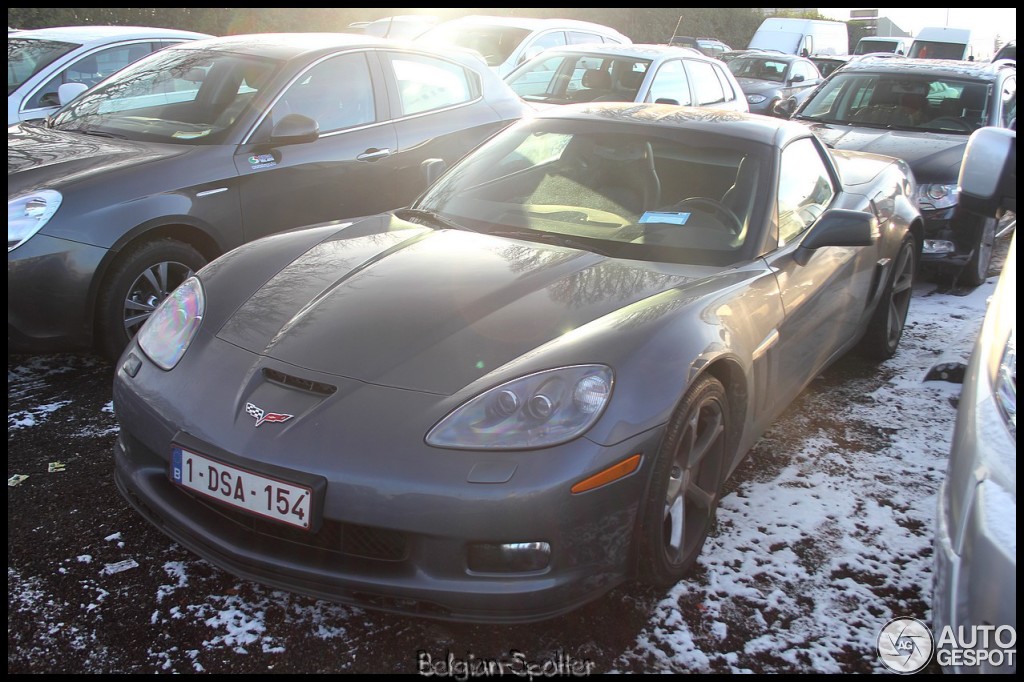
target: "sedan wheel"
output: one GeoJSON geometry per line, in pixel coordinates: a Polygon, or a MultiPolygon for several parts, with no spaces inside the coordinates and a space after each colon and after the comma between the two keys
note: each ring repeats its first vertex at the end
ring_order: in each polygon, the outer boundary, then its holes
{"type": "Polygon", "coordinates": [[[724,386],[714,377],[704,376],[693,385],[682,401],[670,423],[656,462],[644,520],[643,554],[641,568],[644,579],[651,584],[666,587],[678,582],[694,564],[703,546],[716,513],[726,466],[727,443],[729,431],[729,408],[724,386]]]}
{"type": "Polygon", "coordinates": [[[127,344],[164,299],[180,284],[206,263],[205,258],[190,245],[174,240],[168,239],[145,243],[126,252],[116,265],[107,280],[100,298],[97,323],[100,334],[100,350],[110,361],[116,361],[127,344]]]}

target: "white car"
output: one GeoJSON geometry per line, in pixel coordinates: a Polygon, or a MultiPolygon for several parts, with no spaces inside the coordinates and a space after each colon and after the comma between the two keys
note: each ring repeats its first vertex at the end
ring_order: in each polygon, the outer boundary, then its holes
{"type": "Polygon", "coordinates": [[[8,126],[21,121],[43,119],[58,110],[61,104],[58,93],[60,86],[69,83],[78,83],[90,87],[136,60],[164,47],[184,41],[210,37],[206,34],[172,29],[125,26],[72,26],[8,32],[8,126]]]}
{"type": "Polygon", "coordinates": [[[442,22],[419,36],[416,40],[428,42],[435,45],[451,45],[475,50],[483,56],[488,65],[503,78],[519,65],[548,48],[588,43],[631,44],[631,39],[613,28],[590,22],[566,19],[488,16],[474,15],[442,22]]]}
{"type": "Polygon", "coordinates": [[[657,44],[633,44],[627,45],[593,44],[549,49],[523,64],[504,79],[512,90],[531,105],[561,104],[590,101],[656,102],[748,112],[748,104],[738,82],[725,63],[687,48],[657,44]]]}

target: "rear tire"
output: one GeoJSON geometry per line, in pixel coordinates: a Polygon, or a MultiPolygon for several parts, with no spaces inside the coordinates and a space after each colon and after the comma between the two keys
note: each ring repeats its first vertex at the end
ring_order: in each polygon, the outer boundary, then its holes
{"type": "Polygon", "coordinates": [[[99,352],[112,362],[116,362],[129,341],[134,336],[160,303],[179,285],[208,261],[191,245],[174,239],[161,239],[132,246],[122,254],[105,280],[98,301],[96,326],[99,352]]]}
{"type": "Polygon", "coordinates": [[[640,574],[643,581],[660,588],[666,588],[678,582],[690,571],[701,551],[714,520],[726,472],[730,423],[730,412],[726,392],[721,382],[708,374],[697,380],[686,393],[670,421],[655,462],[651,485],[645,507],[640,548],[640,574]]]}
{"type": "Polygon", "coordinates": [[[915,242],[912,236],[908,234],[904,238],[893,264],[889,278],[859,346],[861,353],[867,357],[881,361],[891,358],[896,352],[904,329],[912,295],[916,264],[915,242]]]}

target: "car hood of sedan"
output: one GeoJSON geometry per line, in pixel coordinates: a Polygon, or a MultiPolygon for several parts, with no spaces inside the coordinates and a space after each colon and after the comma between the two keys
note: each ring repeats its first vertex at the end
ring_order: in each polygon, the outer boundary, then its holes
{"type": "Polygon", "coordinates": [[[825,144],[835,149],[876,153],[903,159],[910,165],[918,182],[955,182],[969,135],[953,135],[931,132],[902,131],[827,124],[813,124],[812,128],[825,144]]]}
{"type": "Polygon", "coordinates": [[[8,191],[10,197],[21,190],[38,187],[43,183],[51,187],[58,187],[68,182],[103,173],[110,170],[153,162],[165,157],[174,156],[187,152],[190,148],[186,146],[156,145],[94,135],[50,129],[34,124],[17,124],[8,128],[8,191]]]}
{"type": "MultiPolygon", "coordinates": [[[[282,269],[228,318],[217,334],[222,340],[295,366],[375,384],[448,395],[501,366],[592,321],[655,294],[716,273],[718,268],[649,265],[636,261],[617,261],[590,252],[455,230],[397,230],[345,239],[345,232],[314,247],[282,269]]],[[[579,362],[595,361],[589,357],[578,357],[579,362]]]]}
{"type": "Polygon", "coordinates": [[[783,84],[779,82],[765,80],[761,79],[743,78],[738,78],[737,80],[744,94],[760,94],[775,91],[781,88],[783,84]]]}

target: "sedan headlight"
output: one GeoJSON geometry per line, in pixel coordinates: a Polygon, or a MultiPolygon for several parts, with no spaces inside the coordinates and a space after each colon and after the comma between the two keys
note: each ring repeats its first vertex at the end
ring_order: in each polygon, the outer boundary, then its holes
{"type": "Polygon", "coordinates": [[[1015,327],[1007,341],[995,379],[994,386],[994,394],[1001,413],[1014,439],[1016,435],[1016,332],[1015,327]]]}
{"type": "Polygon", "coordinates": [[[762,103],[767,100],[766,96],[762,94],[751,94],[746,97],[748,103],[753,104],[758,104],[762,103]]]}
{"type": "Polygon", "coordinates": [[[426,442],[431,446],[466,449],[503,450],[546,447],[566,442],[582,434],[594,424],[605,408],[610,397],[613,379],[611,369],[603,365],[591,364],[550,369],[516,379],[492,388],[468,401],[441,420],[427,435],[426,442]]]}
{"type": "Polygon", "coordinates": [[[29,194],[20,196],[8,201],[8,252],[18,247],[38,232],[50,219],[61,205],[62,199],[60,192],[53,190],[40,190],[29,194]]]}
{"type": "Polygon", "coordinates": [[[199,279],[193,276],[188,278],[171,293],[157,308],[140,330],[137,339],[140,347],[149,359],[166,371],[176,366],[192,341],[201,323],[205,309],[205,296],[199,279]]]}
{"type": "Polygon", "coordinates": [[[959,187],[955,184],[922,184],[918,185],[915,198],[922,209],[936,210],[949,208],[954,206],[958,203],[959,187]]]}

